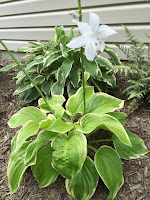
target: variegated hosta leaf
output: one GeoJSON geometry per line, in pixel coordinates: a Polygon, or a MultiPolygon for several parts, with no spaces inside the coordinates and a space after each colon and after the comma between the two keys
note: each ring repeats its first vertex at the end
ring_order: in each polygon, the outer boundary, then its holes
{"type": "Polygon", "coordinates": [[[121,62],[119,56],[114,50],[114,49],[111,48],[107,46],[105,46],[105,50],[104,50],[112,59],[115,65],[121,65],[121,62]]]}
{"type": "Polygon", "coordinates": [[[110,113],[106,113],[108,114],[115,118],[124,126],[126,122],[127,114],[126,114],[122,112],[108,112],[110,113]]]}
{"type": "Polygon", "coordinates": [[[17,138],[16,145],[16,149],[20,148],[26,140],[28,138],[34,135],[38,132],[39,128],[39,124],[38,124],[35,122],[31,120],[27,122],[21,129],[18,133],[17,138]]]}
{"type": "Polygon", "coordinates": [[[73,128],[73,124],[70,122],[64,122],[62,119],[58,118],[58,119],[53,122],[54,123],[50,126],[51,127],[46,130],[49,131],[61,133],[66,133],[72,129],[73,128]]]}
{"type": "Polygon", "coordinates": [[[56,119],[54,115],[52,114],[50,114],[48,115],[46,120],[42,120],[39,124],[39,128],[47,128],[51,126],[52,124],[56,119]]]}
{"type": "Polygon", "coordinates": [[[144,146],[144,141],[139,137],[127,130],[126,131],[127,133],[131,142],[132,146],[130,146],[126,145],[119,140],[114,134],[113,137],[113,142],[116,149],[120,157],[124,159],[131,159],[138,158],[143,155],[149,152],[145,145],[144,146]]]}
{"type": "Polygon", "coordinates": [[[73,197],[76,199],[81,200],[89,200],[94,193],[96,189],[98,183],[99,177],[99,176],[95,168],[93,161],[88,157],[87,157],[82,168],[78,174],[72,179],[66,179],[65,185],[66,185],[67,192],[73,197]]]}
{"type": "MultiPolygon", "coordinates": [[[[66,59],[63,63],[61,67],[62,69],[62,73],[64,81],[65,81],[68,76],[70,72],[74,61],[69,59],[66,59]]],[[[59,80],[58,79],[58,81],[59,81],[59,80]]]]}
{"type": "Polygon", "coordinates": [[[96,129],[104,129],[108,130],[112,132],[124,143],[128,145],[131,145],[128,135],[125,130],[121,123],[115,118],[107,114],[103,115],[93,114],[86,114],[81,118],[80,122],[76,127],[76,129],[84,133],[89,133],[95,130],[96,129]]]}
{"type": "Polygon", "coordinates": [[[61,175],[69,179],[73,178],[81,169],[83,165],[86,158],[87,152],[87,141],[85,136],[81,133],[75,130],[71,132],[70,132],[68,137],[66,134],[65,134],[58,136],[52,143],[52,148],[55,150],[53,154],[52,164],[58,171],[61,175]]]}
{"type": "Polygon", "coordinates": [[[113,200],[115,197],[120,188],[123,184],[124,180],[122,172],[122,166],[121,161],[118,154],[115,151],[115,150],[110,147],[106,146],[102,146],[96,153],[94,158],[95,166],[100,176],[110,192],[108,197],[107,200],[113,200]]]}
{"type": "Polygon", "coordinates": [[[90,73],[91,76],[96,77],[97,77],[99,69],[99,68],[96,62],[94,61],[90,62],[92,61],[87,60],[87,59],[84,55],[83,60],[83,64],[86,71],[90,73]]]}
{"type": "Polygon", "coordinates": [[[22,146],[22,147],[12,153],[9,159],[8,166],[7,170],[8,182],[10,189],[10,195],[14,193],[18,188],[20,184],[22,177],[26,169],[30,166],[35,164],[36,162],[35,158],[33,158],[29,165],[24,166],[24,161],[25,153],[26,149],[31,142],[29,141],[30,142],[25,142],[22,146]]]}
{"type": "Polygon", "coordinates": [[[35,141],[34,141],[28,146],[26,150],[24,162],[26,166],[29,163],[36,154],[37,152],[42,146],[46,141],[53,141],[59,134],[54,132],[43,130],[38,134],[38,135],[35,141]]]}
{"type": "Polygon", "coordinates": [[[64,85],[58,82],[55,82],[52,87],[51,92],[52,96],[55,95],[63,95],[64,91],[64,85]]]}
{"type": "Polygon", "coordinates": [[[37,160],[35,165],[31,167],[33,175],[34,175],[37,180],[39,184],[39,187],[42,188],[46,187],[53,183],[57,178],[59,174],[52,166],[51,164],[52,158],[52,154],[54,150],[52,149],[50,145],[47,145],[43,147],[37,155],[37,160]]]}
{"type": "Polygon", "coordinates": [[[101,93],[95,93],[87,100],[86,105],[86,112],[84,113],[92,113],[99,114],[103,114],[114,111],[119,108],[122,108],[124,103],[124,101],[114,97],[105,93],[99,92],[101,93]]]}
{"type": "Polygon", "coordinates": [[[106,58],[103,57],[99,55],[96,57],[96,60],[99,65],[104,67],[108,69],[112,69],[113,67],[112,63],[106,58]]]}
{"type": "Polygon", "coordinates": [[[42,120],[46,120],[47,118],[46,119],[46,114],[42,112],[42,111],[35,107],[30,106],[28,107],[23,108],[16,113],[9,119],[8,124],[11,128],[15,128],[19,126],[23,125],[27,122],[31,120],[37,123],[41,122],[42,120]]]}
{"type": "Polygon", "coordinates": [[[45,112],[52,112],[56,117],[56,118],[60,117],[60,118],[62,117],[64,113],[64,109],[61,105],[64,103],[65,99],[62,95],[54,95],[51,99],[47,100],[48,104],[50,105],[51,109],[47,106],[42,98],[40,99],[39,99],[38,103],[41,110],[45,112]]]}
{"type": "MultiPolygon", "coordinates": [[[[81,112],[82,114],[83,110],[83,89],[81,86],[77,92],[77,93],[69,97],[69,98],[66,104],[66,109],[68,113],[68,114],[73,115],[76,113],[80,113],[81,112]]],[[[93,87],[87,86],[86,89],[85,95],[86,101],[94,92],[94,91],[93,87]]]]}
{"type": "MultiPolygon", "coordinates": [[[[88,113],[95,113],[100,115],[103,114],[114,111],[115,110],[123,107],[124,101],[114,97],[105,93],[94,93],[93,88],[88,86],[87,85],[85,94],[86,96],[86,107],[85,114],[88,113]]],[[[73,94],[68,100],[66,104],[66,108],[68,112],[70,115],[74,115],[76,113],[83,113],[84,108],[83,101],[83,90],[81,87],[74,96],[73,94]]]]}

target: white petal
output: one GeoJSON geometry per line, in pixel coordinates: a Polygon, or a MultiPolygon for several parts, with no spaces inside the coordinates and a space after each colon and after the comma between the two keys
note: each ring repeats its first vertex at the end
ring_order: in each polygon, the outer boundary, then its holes
{"type": "Polygon", "coordinates": [[[100,42],[99,40],[99,49],[102,53],[104,51],[105,47],[105,42],[101,40],[100,42]]]}
{"type": "Polygon", "coordinates": [[[91,28],[91,31],[95,32],[98,28],[100,23],[100,21],[99,16],[94,13],[89,13],[89,24],[91,28]]]}
{"type": "Polygon", "coordinates": [[[93,61],[96,54],[96,45],[95,47],[94,43],[88,43],[85,47],[85,53],[86,57],[89,61],[93,61]]]}
{"type": "Polygon", "coordinates": [[[79,36],[70,41],[66,46],[69,48],[79,48],[86,45],[87,43],[87,38],[81,35],[82,36],[79,36]]]}
{"type": "Polygon", "coordinates": [[[109,36],[117,33],[117,32],[108,26],[106,25],[103,25],[99,26],[99,28],[96,34],[97,38],[100,39],[105,38],[109,36]]]}
{"type": "Polygon", "coordinates": [[[85,36],[89,34],[90,32],[90,27],[88,23],[79,22],[77,23],[80,33],[85,36]]]}

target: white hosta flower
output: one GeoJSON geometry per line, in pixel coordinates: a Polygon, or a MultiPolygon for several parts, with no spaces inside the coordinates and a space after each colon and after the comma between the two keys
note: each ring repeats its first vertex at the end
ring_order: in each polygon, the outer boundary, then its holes
{"type": "Polygon", "coordinates": [[[118,33],[107,25],[100,25],[99,27],[100,21],[99,16],[93,13],[89,13],[89,24],[87,23],[79,22],[75,20],[73,20],[78,26],[81,35],[75,38],[67,44],[67,47],[72,48],[79,48],[85,46],[85,54],[87,59],[91,61],[93,61],[94,58],[96,54],[96,51],[99,50],[102,52],[104,51],[105,45],[103,38],[105,38],[109,36],[118,33]]]}

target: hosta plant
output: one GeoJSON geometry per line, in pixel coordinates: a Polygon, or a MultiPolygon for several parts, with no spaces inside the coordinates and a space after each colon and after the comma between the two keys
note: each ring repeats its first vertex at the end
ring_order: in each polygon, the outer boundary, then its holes
{"type": "MultiPolygon", "coordinates": [[[[8,122],[8,125],[12,128],[20,127],[12,141],[11,146],[11,154],[9,160],[7,172],[11,195],[18,189],[23,175],[27,168],[31,166],[32,172],[39,184],[39,187],[43,188],[48,186],[56,180],[59,174],[65,178],[65,184],[67,192],[73,197],[78,200],[89,200],[95,191],[100,177],[109,190],[108,200],[114,199],[118,191],[123,184],[124,181],[122,169],[121,159],[130,159],[137,158],[148,152],[141,138],[130,132],[123,127],[127,116],[123,113],[114,111],[123,107],[124,102],[121,100],[101,92],[95,94],[93,86],[86,86],[85,91],[86,108],[84,114],[84,109],[83,88],[81,87],[74,95],[70,96],[65,105],[65,109],[63,106],[65,99],[62,95],[53,95],[51,99],[48,100],[49,108],[45,103],[41,97],[38,102],[38,107],[29,106],[23,108],[11,117],[8,122]],[[112,137],[113,147],[100,145],[101,140],[91,141],[89,136],[99,129],[103,129],[112,132],[112,137]],[[95,153],[94,160],[89,157],[89,149],[92,149],[95,153]],[[95,142],[99,142],[99,150],[90,145],[95,142]]],[[[88,77],[86,73],[85,79],[86,81],[88,77]]]]}
{"type": "MultiPolygon", "coordinates": [[[[24,57],[20,61],[21,64],[29,57],[26,63],[24,68],[43,92],[48,99],[53,95],[61,95],[69,96],[75,93],[82,84],[81,77],[81,57],[80,48],[76,49],[71,49],[66,46],[74,37],[72,27],[66,35],[62,26],[60,27],[55,27],[56,37],[49,40],[49,42],[29,42],[31,46],[26,47],[18,49],[18,50],[26,53],[24,57]]],[[[105,51],[112,59],[112,60],[102,57],[100,53],[96,56],[92,62],[86,59],[85,54],[83,57],[83,64],[86,71],[90,73],[90,78],[88,81],[89,85],[93,85],[100,91],[104,92],[113,90],[116,86],[116,77],[111,73],[107,72],[112,69],[114,65],[119,65],[121,64],[120,60],[118,56],[112,48],[106,46],[105,51]]],[[[28,103],[38,98],[39,94],[34,86],[31,82],[26,76],[21,69],[13,78],[16,83],[19,87],[14,93],[14,95],[19,95],[19,99],[25,103],[28,103]]],[[[9,65],[1,69],[0,71],[6,71],[10,69],[18,66],[16,63],[15,64],[9,65]]]]}

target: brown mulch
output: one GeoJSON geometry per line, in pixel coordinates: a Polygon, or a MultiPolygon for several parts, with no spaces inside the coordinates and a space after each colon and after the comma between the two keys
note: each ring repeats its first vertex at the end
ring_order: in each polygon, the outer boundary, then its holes
{"type": "MultiPolygon", "coordinates": [[[[7,167],[8,159],[10,151],[11,140],[15,134],[16,130],[14,129],[10,129],[7,124],[8,119],[21,108],[25,105],[20,103],[17,96],[13,96],[13,93],[16,87],[15,83],[11,80],[16,70],[13,69],[7,72],[0,72],[0,109],[5,110],[0,116],[0,199],[3,200],[68,200],[73,200],[73,198],[68,195],[65,188],[64,182],[64,178],[59,176],[55,183],[48,187],[43,189],[39,189],[37,183],[29,168],[24,175],[23,179],[19,188],[15,194],[10,197],[9,193],[9,189],[7,179],[7,167]]],[[[130,161],[122,160],[125,183],[124,184],[116,196],[115,200],[150,200],[150,154],[147,154],[139,159],[131,160],[130,161]]],[[[127,119],[126,127],[132,132],[136,134],[141,137],[144,141],[148,149],[150,149],[150,106],[147,104],[145,104],[129,115],[127,119]]],[[[108,190],[100,179],[97,189],[91,200],[105,200],[108,195],[108,190]]],[[[8,64],[8,61],[0,60],[0,65],[4,66],[8,64]]],[[[123,110],[126,112],[126,109],[123,110]]]]}

